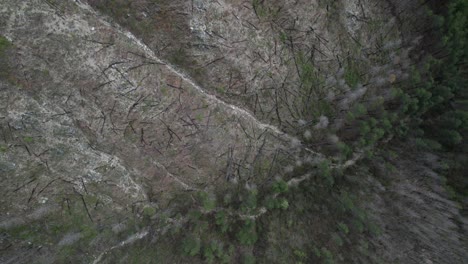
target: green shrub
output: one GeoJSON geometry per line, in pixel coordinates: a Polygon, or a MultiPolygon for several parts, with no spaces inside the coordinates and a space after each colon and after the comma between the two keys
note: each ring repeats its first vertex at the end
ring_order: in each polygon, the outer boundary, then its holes
{"type": "Polygon", "coordinates": [[[202,218],[203,213],[197,210],[192,210],[194,211],[190,211],[188,215],[189,215],[190,220],[195,221],[200,220],[201,216],[202,218]]]}
{"type": "Polygon", "coordinates": [[[359,83],[360,81],[361,83],[361,78],[359,70],[356,63],[352,62],[348,64],[348,66],[345,71],[344,78],[346,83],[349,87],[353,89],[356,88],[359,83]]]}
{"type": "Polygon", "coordinates": [[[445,129],[442,130],[437,132],[437,137],[442,144],[450,148],[451,148],[461,143],[463,139],[463,138],[459,132],[455,130],[445,129]]]}
{"type": "Polygon", "coordinates": [[[204,245],[203,248],[203,253],[202,255],[206,262],[209,263],[228,263],[230,258],[230,256],[224,252],[224,248],[223,243],[217,240],[213,240],[209,243],[204,245]]]}
{"type": "Polygon", "coordinates": [[[347,225],[344,223],[340,222],[339,224],[338,222],[338,226],[339,230],[345,234],[348,234],[349,233],[349,229],[347,225]]]}
{"type": "Polygon", "coordinates": [[[288,209],[289,205],[289,202],[284,198],[276,198],[270,197],[266,199],[265,204],[266,207],[271,210],[272,209],[280,209],[284,210],[288,209]]]}
{"type": "Polygon", "coordinates": [[[368,122],[364,121],[362,123],[361,121],[360,128],[360,135],[363,136],[367,135],[371,131],[371,127],[369,126],[368,122]]]}
{"type": "Polygon", "coordinates": [[[199,254],[200,253],[201,245],[200,239],[197,238],[192,235],[185,238],[182,243],[182,246],[184,254],[191,256],[195,256],[199,254]]]}
{"type": "Polygon", "coordinates": [[[268,13],[268,12],[267,8],[263,5],[263,1],[257,0],[253,0],[252,3],[252,7],[253,7],[255,12],[260,19],[266,17],[268,13]]]}
{"type": "Polygon", "coordinates": [[[5,37],[0,35],[0,57],[5,55],[5,54],[10,47],[12,47],[12,43],[6,38],[5,37]]]}
{"type": "Polygon", "coordinates": [[[11,42],[7,39],[4,37],[0,35],[0,77],[2,78],[6,78],[9,76],[10,68],[10,64],[8,56],[8,50],[13,46],[11,42]]]}
{"type": "Polygon", "coordinates": [[[273,193],[278,193],[276,194],[285,193],[288,191],[288,184],[283,180],[279,180],[273,184],[272,189],[273,193]]]}
{"type": "Polygon", "coordinates": [[[353,113],[355,118],[358,118],[363,116],[367,114],[367,109],[365,105],[360,103],[354,106],[352,110],[353,113]]]}
{"type": "Polygon", "coordinates": [[[29,143],[30,143],[34,142],[34,138],[28,136],[23,138],[24,142],[29,143]]]}
{"type": "Polygon", "coordinates": [[[332,236],[332,239],[335,244],[339,247],[343,246],[344,243],[342,239],[339,234],[334,233],[332,236]]]}
{"type": "Polygon", "coordinates": [[[199,198],[203,208],[207,211],[212,211],[216,206],[216,197],[213,196],[207,193],[202,191],[203,192],[199,192],[198,195],[199,198]]]}
{"type": "Polygon", "coordinates": [[[307,256],[307,255],[304,251],[297,249],[295,250],[293,251],[295,252],[293,252],[296,257],[300,259],[298,260],[302,260],[306,258],[307,256]]]}
{"type": "Polygon", "coordinates": [[[280,35],[280,41],[285,44],[289,38],[287,34],[283,32],[281,32],[280,35]]]}
{"type": "Polygon", "coordinates": [[[429,150],[440,150],[442,149],[442,145],[439,143],[437,141],[425,138],[416,138],[415,141],[415,143],[418,147],[429,150]]]}
{"type": "Polygon", "coordinates": [[[276,206],[276,199],[272,197],[268,197],[265,201],[265,205],[269,210],[270,208],[270,210],[275,208],[276,206]]]}
{"type": "Polygon", "coordinates": [[[343,207],[343,211],[352,211],[356,208],[353,201],[352,197],[347,192],[343,192],[341,195],[341,197],[339,199],[343,207]]]}
{"type": "Polygon", "coordinates": [[[151,217],[156,213],[156,209],[152,207],[145,207],[143,210],[143,215],[146,217],[151,217]]]}
{"type": "Polygon", "coordinates": [[[241,209],[242,211],[246,212],[257,207],[257,190],[251,190],[249,191],[248,191],[246,196],[242,202],[241,209]]]}
{"type": "Polygon", "coordinates": [[[337,146],[340,151],[341,158],[345,160],[351,158],[353,153],[353,152],[352,148],[345,143],[343,142],[339,142],[337,145],[337,146]]]}
{"type": "Polygon", "coordinates": [[[334,260],[333,255],[327,248],[323,247],[321,249],[322,255],[324,262],[325,263],[330,264],[335,263],[334,260]]]}
{"type": "Polygon", "coordinates": [[[277,208],[284,210],[288,209],[289,205],[288,201],[284,198],[283,198],[279,200],[278,203],[277,208]]]}
{"type": "MultiPolygon", "coordinates": [[[[326,160],[319,163],[318,167],[320,175],[324,178],[327,185],[329,186],[333,186],[335,182],[335,180],[333,176],[332,171],[330,167],[330,164],[328,160],[326,160]]],[[[348,156],[347,152],[345,155],[348,156]]],[[[349,157],[345,157],[345,159],[347,158],[349,157]]]]}
{"type": "Polygon", "coordinates": [[[8,151],[8,147],[3,145],[0,145],[0,153],[6,153],[8,151]]]}
{"type": "Polygon", "coordinates": [[[242,245],[250,246],[255,244],[258,238],[256,231],[256,226],[254,221],[249,219],[245,220],[243,225],[237,234],[237,238],[241,244],[242,245]]]}
{"type": "Polygon", "coordinates": [[[215,218],[215,222],[217,226],[219,226],[220,229],[222,233],[226,233],[228,231],[229,227],[226,213],[224,211],[220,211],[216,213],[215,218]]]}
{"type": "Polygon", "coordinates": [[[255,257],[251,254],[245,254],[243,257],[243,262],[241,263],[246,264],[255,264],[256,262],[256,261],[255,257]]]}

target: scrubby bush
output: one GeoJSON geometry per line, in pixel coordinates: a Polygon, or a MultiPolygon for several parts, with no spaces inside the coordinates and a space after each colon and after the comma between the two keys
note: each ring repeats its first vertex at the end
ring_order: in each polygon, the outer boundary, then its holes
{"type": "Polygon", "coordinates": [[[228,222],[227,216],[225,212],[224,211],[220,211],[216,213],[215,217],[216,225],[218,225],[222,233],[226,233],[229,227],[228,222]]]}
{"type": "Polygon", "coordinates": [[[203,210],[209,211],[213,210],[216,206],[216,197],[207,193],[208,192],[199,192],[198,195],[199,198],[203,208],[205,209],[203,210]]]}
{"type": "Polygon", "coordinates": [[[273,184],[272,189],[273,193],[280,194],[280,193],[284,193],[288,191],[288,187],[287,183],[283,180],[279,180],[273,184]]]}
{"type": "Polygon", "coordinates": [[[6,38],[0,35],[0,78],[4,78],[8,77],[10,69],[8,54],[9,49],[12,47],[12,43],[6,38]]]}
{"type": "Polygon", "coordinates": [[[256,231],[256,226],[255,221],[248,219],[243,222],[243,224],[240,229],[236,235],[237,238],[241,245],[245,245],[249,246],[255,244],[258,238],[256,231]]]}
{"type": "Polygon", "coordinates": [[[201,247],[201,243],[200,239],[192,235],[190,235],[184,239],[182,243],[182,247],[184,254],[191,256],[195,256],[199,254],[200,252],[201,247]]]}

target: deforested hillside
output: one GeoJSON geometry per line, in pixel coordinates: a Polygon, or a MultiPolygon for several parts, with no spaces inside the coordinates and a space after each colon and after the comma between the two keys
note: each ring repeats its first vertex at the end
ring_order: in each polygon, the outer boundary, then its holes
{"type": "Polygon", "coordinates": [[[250,0],[246,1],[230,0],[86,0],[0,0],[0,191],[0,263],[467,263],[467,131],[468,127],[467,78],[468,2],[464,0],[437,1],[349,0],[250,0]]]}

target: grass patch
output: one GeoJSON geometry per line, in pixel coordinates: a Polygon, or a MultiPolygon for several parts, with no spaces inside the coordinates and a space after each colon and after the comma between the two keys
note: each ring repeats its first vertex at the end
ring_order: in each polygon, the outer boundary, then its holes
{"type": "Polygon", "coordinates": [[[6,37],[0,35],[0,78],[4,79],[5,78],[9,78],[11,69],[10,68],[10,57],[9,52],[13,45],[6,37]]]}
{"type": "Polygon", "coordinates": [[[9,48],[11,48],[13,46],[11,42],[5,37],[0,35],[0,57],[3,56],[5,56],[5,54],[9,48]]]}
{"type": "Polygon", "coordinates": [[[346,67],[344,76],[346,84],[351,88],[354,89],[358,86],[358,84],[362,82],[361,74],[359,69],[356,63],[354,62],[349,62],[347,67],[346,67]]]}

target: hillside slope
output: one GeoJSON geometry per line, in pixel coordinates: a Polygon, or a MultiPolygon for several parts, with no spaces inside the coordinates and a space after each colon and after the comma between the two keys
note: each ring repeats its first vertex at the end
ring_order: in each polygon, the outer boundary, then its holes
{"type": "MultiPolygon", "coordinates": [[[[456,119],[462,138],[432,149],[438,133],[423,139],[424,119],[438,119],[436,108],[425,107],[419,91],[414,104],[412,92],[421,84],[414,81],[416,75],[431,79],[430,71],[422,72],[429,52],[426,29],[431,22],[425,6],[412,1],[404,2],[372,0],[340,1],[235,1],[98,0],[78,1],[33,0],[29,1],[0,0],[0,191],[0,263],[465,263],[468,259],[466,199],[458,190],[463,190],[465,151],[464,127],[468,119],[456,119]]],[[[450,99],[449,104],[458,118],[460,102],[450,99]]]]}

